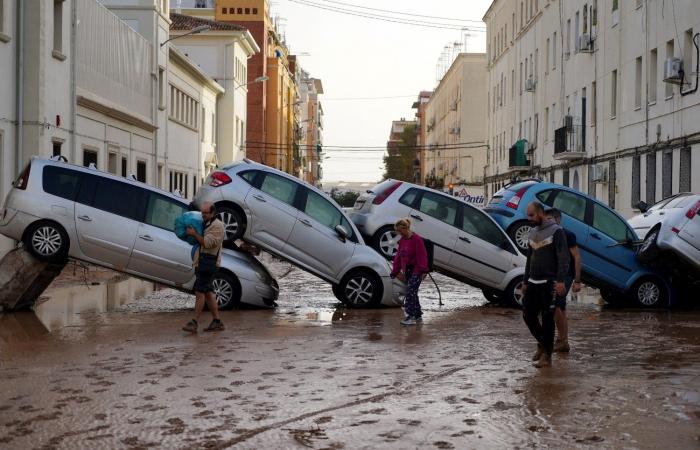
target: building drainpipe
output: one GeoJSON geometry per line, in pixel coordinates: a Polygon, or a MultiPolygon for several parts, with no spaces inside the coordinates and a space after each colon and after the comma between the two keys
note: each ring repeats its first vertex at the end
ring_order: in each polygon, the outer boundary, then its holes
{"type": "Polygon", "coordinates": [[[17,69],[16,74],[17,82],[16,105],[16,118],[17,122],[16,131],[16,136],[15,163],[16,169],[15,180],[19,175],[23,168],[23,131],[24,97],[24,28],[25,2],[17,2],[17,28],[18,44],[16,49],[17,55],[17,69]]]}
{"type": "Polygon", "coordinates": [[[71,24],[71,57],[70,72],[71,94],[71,129],[70,133],[71,160],[73,163],[77,162],[77,144],[76,133],[77,111],[77,89],[76,82],[77,60],[76,56],[77,38],[77,26],[78,22],[77,15],[77,0],[73,0],[71,7],[71,13],[72,17],[71,24]]]}

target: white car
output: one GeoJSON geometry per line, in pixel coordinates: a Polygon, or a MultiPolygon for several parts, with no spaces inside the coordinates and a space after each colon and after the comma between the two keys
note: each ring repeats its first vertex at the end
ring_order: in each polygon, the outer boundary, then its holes
{"type": "Polygon", "coordinates": [[[638,257],[644,261],[653,261],[663,252],[671,251],[684,260],[693,265],[695,269],[700,271],[700,194],[682,193],[665,199],[649,207],[642,201],[637,205],[642,212],[628,221],[643,241],[639,249],[638,257]]]}
{"type": "Polygon", "coordinates": [[[208,201],[214,203],[226,229],[227,240],[241,238],[329,282],[337,299],[352,307],[397,306],[401,304],[402,283],[390,278],[390,267],[386,260],[365,244],[357,229],[347,217],[341,207],[319,189],[291,175],[255,162],[245,160],[230,164],[210,174],[194,199],[196,206],[208,201]]]}

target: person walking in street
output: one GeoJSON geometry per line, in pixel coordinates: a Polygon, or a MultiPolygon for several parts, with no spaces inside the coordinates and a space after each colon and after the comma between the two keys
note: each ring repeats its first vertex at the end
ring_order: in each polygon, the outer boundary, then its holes
{"type": "MultiPolygon", "coordinates": [[[[565,279],[565,292],[564,296],[558,296],[555,302],[555,308],[554,319],[557,332],[557,337],[553,349],[554,352],[570,352],[570,346],[568,340],[568,326],[566,312],[566,303],[569,290],[575,293],[580,292],[581,288],[581,259],[577,243],[576,235],[572,232],[564,228],[562,228],[566,236],[567,244],[570,254],[570,259],[569,270],[565,279]]],[[[561,212],[555,208],[551,208],[546,211],[546,217],[554,219],[557,225],[561,226],[561,212]]]]}
{"type": "Polygon", "coordinates": [[[527,214],[529,219],[534,226],[530,231],[528,237],[529,245],[523,283],[523,318],[531,333],[538,343],[538,348],[533,358],[535,367],[539,368],[551,366],[551,356],[553,349],[555,327],[554,322],[555,298],[565,295],[565,288],[564,281],[568,272],[570,259],[565,234],[552,218],[546,218],[543,205],[538,202],[531,202],[527,208],[527,214]],[[542,320],[538,319],[541,314],[542,320]]]}
{"type": "Polygon", "coordinates": [[[196,333],[198,329],[198,321],[204,307],[205,301],[214,319],[203,331],[219,331],[224,329],[224,325],[220,320],[217,301],[213,288],[213,279],[220,264],[220,256],[225,234],[224,224],[216,216],[216,211],[214,205],[208,201],[201,205],[201,211],[204,227],[203,236],[198,234],[194,228],[188,226],[187,234],[194,237],[200,244],[195,253],[193,264],[195,268],[196,279],[194,285],[196,300],[194,318],[183,327],[184,331],[196,333]]]}
{"type": "Polygon", "coordinates": [[[415,325],[422,321],[422,312],[418,294],[419,287],[428,272],[428,257],[423,239],[410,229],[411,223],[408,218],[398,220],[395,224],[395,230],[401,237],[398,243],[398,249],[393,261],[391,276],[405,282],[407,286],[407,290],[404,303],[404,309],[407,316],[400,322],[404,325],[415,325]]]}

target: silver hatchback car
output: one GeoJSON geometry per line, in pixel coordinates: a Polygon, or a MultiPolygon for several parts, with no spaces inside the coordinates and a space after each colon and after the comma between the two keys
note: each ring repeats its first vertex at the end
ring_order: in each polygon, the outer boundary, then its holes
{"type": "Polygon", "coordinates": [[[393,224],[400,218],[409,217],[416,232],[434,243],[434,263],[436,270],[448,276],[482,289],[487,300],[520,304],[522,299],[521,289],[526,259],[517,249],[508,236],[488,214],[449,195],[426,187],[390,179],[383,182],[359,196],[349,216],[361,232],[376,250],[387,259],[393,258],[397,248],[397,236],[393,224]]]}
{"type": "MultiPolygon", "coordinates": [[[[194,282],[191,254],[191,245],[177,238],[173,231],[175,218],[191,208],[183,199],[142,183],[95,170],[58,161],[34,157],[24,170],[7,196],[4,207],[0,212],[0,233],[23,243],[32,254],[43,261],[59,261],[71,257],[167,285],[188,292],[192,289],[194,282]]],[[[228,308],[241,303],[265,307],[274,307],[279,291],[276,280],[260,262],[249,254],[231,249],[223,249],[221,266],[214,279],[214,286],[220,308],[228,308]]]]}
{"type": "Polygon", "coordinates": [[[401,304],[402,283],[390,279],[390,267],[386,260],[365,244],[356,228],[337,204],[320,190],[292,176],[264,165],[245,160],[227,166],[210,174],[194,199],[195,205],[207,201],[214,203],[225,225],[228,239],[242,238],[329,282],[336,297],[346,305],[355,307],[394,306],[401,304]]]}

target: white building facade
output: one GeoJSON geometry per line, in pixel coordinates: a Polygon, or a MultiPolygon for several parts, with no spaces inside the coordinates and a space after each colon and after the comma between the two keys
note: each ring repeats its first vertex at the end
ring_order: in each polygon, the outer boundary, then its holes
{"type": "Polygon", "coordinates": [[[691,169],[700,165],[700,92],[696,91],[698,51],[693,41],[700,30],[700,12],[692,0],[665,2],[646,0],[623,1],[613,0],[538,0],[517,1],[495,0],[486,13],[488,58],[488,158],[485,170],[485,191],[487,198],[511,179],[533,176],[566,185],[604,201],[628,218],[638,212],[634,206],[641,200],[651,203],[679,192],[700,190],[700,171],[691,169]],[[680,61],[685,74],[678,71],[680,61]]]}
{"type": "Polygon", "coordinates": [[[424,159],[425,182],[430,184],[432,180],[439,180],[445,185],[462,185],[481,186],[483,182],[483,168],[486,162],[486,55],[481,53],[461,53],[456,58],[430,97],[425,110],[426,144],[424,159]]]}

